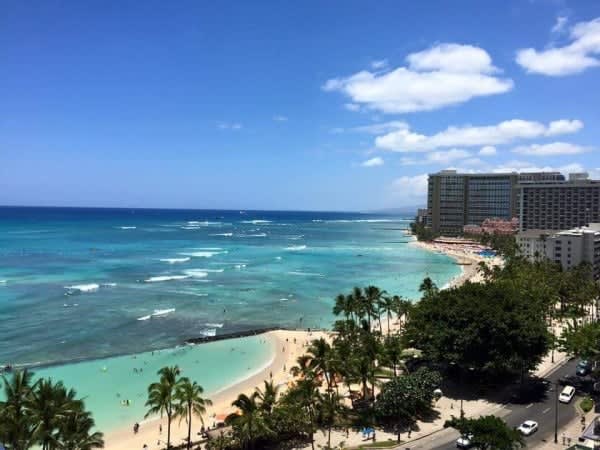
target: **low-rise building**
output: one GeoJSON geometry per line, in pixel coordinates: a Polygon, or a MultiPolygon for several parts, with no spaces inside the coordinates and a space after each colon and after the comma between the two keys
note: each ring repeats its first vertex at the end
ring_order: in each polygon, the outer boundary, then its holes
{"type": "Polygon", "coordinates": [[[557,232],[545,230],[530,230],[518,233],[516,239],[522,255],[531,261],[546,258],[559,264],[566,270],[585,262],[591,264],[595,280],[600,278],[600,223],[592,223],[587,226],[557,232]]]}

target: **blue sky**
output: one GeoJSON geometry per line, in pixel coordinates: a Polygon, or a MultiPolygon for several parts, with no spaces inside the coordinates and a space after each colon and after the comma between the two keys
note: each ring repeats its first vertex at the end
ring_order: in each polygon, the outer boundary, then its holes
{"type": "Polygon", "coordinates": [[[467,171],[533,170],[589,171],[600,178],[600,2],[543,0],[474,1],[326,1],[280,2],[49,1],[31,2],[2,1],[0,20],[0,204],[259,209],[367,210],[421,204],[424,198],[426,174],[451,167],[467,171]]]}

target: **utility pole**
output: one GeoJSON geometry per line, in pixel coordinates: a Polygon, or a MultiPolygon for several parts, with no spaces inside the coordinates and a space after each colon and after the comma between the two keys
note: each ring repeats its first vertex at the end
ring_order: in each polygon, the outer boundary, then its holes
{"type": "Polygon", "coordinates": [[[555,413],[554,434],[554,443],[558,443],[558,406],[559,408],[558,401],[558,389],[559,385],[557,380],[555,383],[555,413]]]}

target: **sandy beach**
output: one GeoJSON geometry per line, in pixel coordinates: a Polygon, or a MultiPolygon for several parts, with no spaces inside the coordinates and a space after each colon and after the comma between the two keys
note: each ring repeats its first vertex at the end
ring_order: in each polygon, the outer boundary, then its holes
{"type": "MultiPolygon", "coordinates": [[[[270,363],[242,381],[231,386],[215,394],[206,393],[213,403],[204,418],[206,426],[213,427],[215,423],[221,421],[223,416],[235,411],[231,404],[239,394],[244,393],[248,394],[253,392],[255,388],[263,384],[264,380],[269,380],[271,375],[274,382],[282,390],[292,378],[288,370],[295,365],[297,357],[305,353],[305,349],[309,342],[327,335],[323,332],[292,331],[276,330],[264,334],[265,344],[274,346],[274,356],[270,363]]],[[[123,428],[105,432],[105,448],[111,450],[129,450],[142,449],[145,444],[150,449],[163,449],[166,438],[166,417],[161,420],[159,416],[140,421],[140,428],[138,433],[134,434],[132,428],[134,424],[123,424],[123,428]],[[162,424],[162,433],[159,431],[162,424]]],[[[183,421],[175,420],[172,424],[172,445],[182,444],[187,436],[187,424],[183,421]]],[[[200,439],[197,434],[201,427],[200,419],[192,423],[194,439],[200,439]]],[[[203,380],[194,380],[201,385],[203,380]]]]}
{"type": "MultiPolygon", "coordinates": [[[[250,394],[265,381],[272,379],[282,392],[293,378],[288,371],[294,365],[298,357],[305,353],[305,349],[312,340],[322,337],[329,339],[328,332],[315,332],[278,330],[262,334],[265,344],[273,345],[274,355],[269,364],[260,369],[244,380],[216,393],[206,393],[213,403],[204,418],[205,426],[212,427],[235,409],[230,405],[240,393],[250,394]]],[[[136,435],[132,432],[133,423],[124,425],[117,430],[110,430],[105,433],[106,448],[112,450],[129,450],[142,449],[145,444],[150,449],[163,449],[166,437],[166,418],[157,417],[140,420],[140,429],[136,435]],[[159,431],[162,424],[162,433],[159,431]]],[[[491,265],[501,264],[501,258],[497,257],[490,258],[481,256],[460,244],[445,244],[414,241],[412,244],[429,251],[444,253],[453,258],[461,265],[462,272],[444,287],[458,286],[468,280],[475,282],[482,280],[477,268],[481,261],[491,265]]],[[[187,424],[176,419],[172,424],[172,445],[184,443],[187,436],[187,424]]],[[[335,433],[336,440],[346,442],[346,444],[357,445],[363,441],[360,433],[352,433],[347,437],[339,433],[335,433]]],[[[450,400],[443,398],[437,406],[444,410],[453,411],[454,406],[450,400]]],[[[198,433],[202,424],[198,418],[193,424],[193,439],[199,439],[198,433]]],[[[481,404],[473,404],[468,407],[474,412],[489,405],[481,404]]],[[[394,436],[380,433],[380,440],[393,439],[394,436]]],[[[319,433],[315,438],[320,441],[319,433]]],[[[203,380],[194,380],[201,384],[203,380]]],[[[436,423],[426,427],[440,425],[436,423]]]]}

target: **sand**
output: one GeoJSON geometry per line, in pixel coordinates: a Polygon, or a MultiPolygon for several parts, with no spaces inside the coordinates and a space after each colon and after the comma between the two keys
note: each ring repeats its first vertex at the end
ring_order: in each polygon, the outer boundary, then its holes
{"type": "MultiPolygon", "coordinates": [[[[213,402],[213,406],[209,408],[204,418],[205,425],[211,427],[224,416],[235,411],[231,404],[240,393],[251,393],[272,375],[273,382],[280,387],[281,393],[293,379],[288,370],[294,366],[298,357],[305,353],[306,347],[312,340],[322,337],[330,339],[328,333],[322,332],[292,331],[277,330],[263,334],[264,339],[270,341],[276,350],[273,358],[269,365],[246,379],[217,393],[207,395],[213,402]]],[[[133,424],[124,424],[122,428],[105,433],[105,448],[111,450],[141,450],[145,444],[151,449],[165,449],[166,431],[166,418],[155,417],[141,422],[139,432],[135,435],[132,430],[133,424]],[[162,433],[158,430],[162,424],[162,433]]],[[[479,262],[483,261],[491,265],[501,264],[501,258],[485,258],[472,252],[463,246],[454,244],[451,249],[447,244],[424,243],[415,241],[411,243],[429,251],[442,252],[455,259],[462,267],[462,273],[444,287],[458,286],[468,280],[475,282],[481,281],[481,274],[477,271],[479,262]]],[[[174,420],[172,424],[171,437],[172,446],[184,443],[187,436],[187,425],[185,421],[174,420]]],[[[341,432],[333,432],[332,443],[344,442],[348,445],[358,445],[363,442],[361,433],[351,432],[347,435],[341,432]]],[[[442,398],[436,405],[445,421],[452,413],[456,414],[456,406],[451,399],[442,398]]],[[[465,402],[465,410],[473,414],[493,406],[485,402],[465,402]]],[[[423,424],[420,431],[413,433],[413,438],[442,425],[443,421],[436,421],[429,424],[423,424]]],[[[202,424],[197,417],[192,424],[192,441],[199,440],[198,432],[202,424]]],[[[315,437],[317,444],[325,445],[327,436],[319,432],[315,437]]],[[[378,431],[377,440],[395,439],[395,436],[378,431]]],[[[393,321],[391,328],[397,328],[400,323],[393,321]]],[[[194,380],[201,384],[203,380],[194,380]]]]}
{"type": "MultiPolygon", "coordinates": [[[[258,372],[246,379],[213,395],[207,394],[213,403],[204,417],[205,425],[211,427],[223,415],[235,412],[235,408],[230,405],[241,393],[251,394],[257,386],[261,386],[265,380],[269,380],[271,374],[275,384],[280,386],[281,392],[292,378],[288,370],[295,365],[298,357],[305,353],[306,346],[311,340],[327,337],[327,333],[321,332],[292,331],[276,330],[261,335],[267,340],[271,342],[276,350],[271,363],[258,372]]],[[[110,431],[105,433],[105,448],[111,450],[131,450],[142,449],[145,443],[151,449],[161,449],[165,447],[167,425],[165,417],[161,420],[158,416],[139,423],[140,427],[138,434],[133,434],[133,424],[123,424],[123,428],[110,431]],[[158,431],[162,424],[162,434],[158,431]]],[[[174,420],[172,424],[171,435],[172,445],[180,445],[187,437],[187,425],[185,421],[174,420]]],[[[192,441],[200,439],[197,434],[202,424],[197,417],[192,423],[192,441]]],[[[194,380],[201,384],[203,380],[194,380]]]]}

